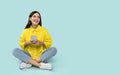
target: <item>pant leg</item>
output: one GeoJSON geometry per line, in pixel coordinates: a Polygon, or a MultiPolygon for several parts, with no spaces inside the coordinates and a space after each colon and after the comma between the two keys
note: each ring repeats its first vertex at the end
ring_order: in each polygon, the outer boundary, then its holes
{"type": "Polygon", "coordinates": [[[58,50],[54,47],[52,47],[50,48],[44,52],[40,58],[43,62],[46,61],[55,55],[56,55],[57,51],[58,50]]]}
{"type": "Polygon", "coordinates": [[[26,63],[28,63],[28,61],[29,61],[31,57],[30,56],[27,52],[25,52],[22,50],[18,48],[15,48],[13,51],[13,55],[20,60],[26,63]]]}

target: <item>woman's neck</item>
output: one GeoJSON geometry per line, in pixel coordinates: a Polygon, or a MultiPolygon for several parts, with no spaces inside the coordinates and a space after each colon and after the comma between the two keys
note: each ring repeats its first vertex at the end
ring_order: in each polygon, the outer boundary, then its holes
{"type": "Polygon", "coordinates": [[[36,29],[38,25],[32,25],[33,28],[36,29]]]}

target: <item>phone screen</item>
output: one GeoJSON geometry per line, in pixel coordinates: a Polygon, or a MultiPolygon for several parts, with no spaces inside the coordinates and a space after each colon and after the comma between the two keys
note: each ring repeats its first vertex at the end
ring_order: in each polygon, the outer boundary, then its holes
{"type": "Polygon", "coordinates": [[[36,40],[36,36],[31,36],[31,40],[36,40]]]}

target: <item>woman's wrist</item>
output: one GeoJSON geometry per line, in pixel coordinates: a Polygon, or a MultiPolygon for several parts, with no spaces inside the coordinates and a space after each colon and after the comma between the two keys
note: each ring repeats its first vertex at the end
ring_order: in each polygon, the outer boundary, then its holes
{"type": "Polygon", "coordinates": [[[26,46],[32,43],[29,41],[27,43],[26,41],[24,45],[26,46]]]}
{"type": "Polygon", "coordinates": [[[44,42],[39,41],[39,44],[44,45],[44,42]]]}

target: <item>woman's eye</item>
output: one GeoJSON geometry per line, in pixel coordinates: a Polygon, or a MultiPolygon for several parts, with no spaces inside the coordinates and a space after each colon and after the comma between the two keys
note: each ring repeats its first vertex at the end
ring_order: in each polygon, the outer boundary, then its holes
{"type": "Polygon", "coordinates": [[[40,16],[33,16],[33,18],[40,18],[40,16]]]}
{"type": "Polygon", "coordinates": [[[40,18],[40,16],[37,16],[37,18],[40,18]]]}
{"type": "Polygon", "coordinates": [[[32,16],[35,18],[37,16],[32,16]]]}

